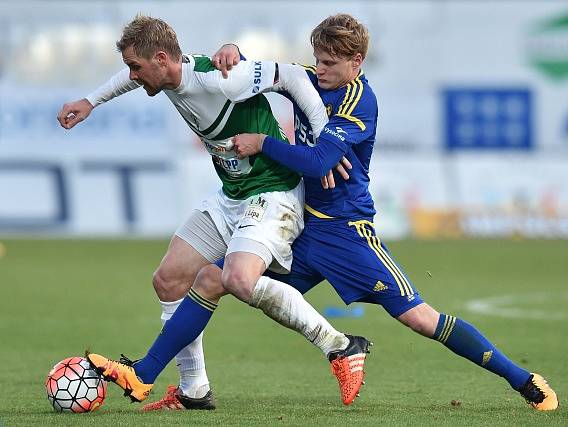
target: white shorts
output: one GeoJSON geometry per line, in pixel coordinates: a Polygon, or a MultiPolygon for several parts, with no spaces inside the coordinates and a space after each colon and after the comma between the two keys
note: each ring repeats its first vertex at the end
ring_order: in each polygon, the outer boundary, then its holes
{"type": "Polygon", "coordinates": [[[262,258],[266,266],[275,272],[286,273],[290,271],[292,260],[291,244],[299,236],[303,229],[304,186],[302,180],[294,189],[287,191],[262,193],[243,200],[230,199],[220,190],[202,203],[199,211],[208,213],[223,243],[216,239],[210,239],[214,230],[207,230],[206,222],[200,221],[198,228],[196,220],[200,218],[193,214],[176,232],[176,235],[188,242],[211,262],[217,257],[212,254],[239,252],[251,252],[262,258]],[[204,240],[208,241],[207,253],[205,253],[204,240]]]}

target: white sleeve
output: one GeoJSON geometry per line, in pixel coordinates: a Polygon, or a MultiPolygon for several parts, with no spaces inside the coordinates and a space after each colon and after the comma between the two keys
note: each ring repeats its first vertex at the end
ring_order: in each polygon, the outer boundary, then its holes
{"type": "Polygon", "coordinates": [[[314,137],[318,137],[328,120],[328,118],[325,107],[318,93],[306,73],[303,67],[298,65],[286,64],[278,64],[279,70],[279,79],[278,83],[274,88],[275,90],[288,92],[298,106],[308,118],[314,137]]]}
{"type": "Polygon", "coordinates": [[[125,68],[113,76],[105,83],[90,94],[86,96],[86,99],[95,107],[114,98],[141,86],[135,81],[129,79],[130,72],[128,68],[125,68]]]}
{"type": "Polygon", "coordinates": [[[275,74],[276,64],[270,61],[240,61],[230,72],[227,79],[223,78],[220,71],[212,71],[205,73],[197,73],[202,84],[208,91],[216,93],[220,92],[232,102],[242,102],[258,94],[269,90],[273,90],[275,74]]]}

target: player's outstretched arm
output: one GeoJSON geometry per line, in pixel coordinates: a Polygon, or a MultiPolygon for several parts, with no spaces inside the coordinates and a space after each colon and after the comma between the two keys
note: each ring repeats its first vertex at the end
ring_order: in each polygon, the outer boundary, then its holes
{"type": "Polygon", "coordinates": [[[85,119],[89,116],[94,107],[87,99],[83,98],[83,99],[69,103],[64,104],[62,108],[58,114],[57,118],[61,126],[66,129],[70,129],[85,119]]]}
{"type": "Polygon", "coordinates": [[[94,107],[139,87],[140,85],[129,78],[129,69],[123,69],[112,77],[106,82],[86,97],[80,100],[64,104],[57,117],[60,125],[66,129],[70,129],[87,118],[90,114],[94,107]]]}

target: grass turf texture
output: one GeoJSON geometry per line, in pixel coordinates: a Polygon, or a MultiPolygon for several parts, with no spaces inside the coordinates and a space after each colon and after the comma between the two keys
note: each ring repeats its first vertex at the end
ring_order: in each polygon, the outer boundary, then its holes
{"type": "MultiPolygon", "coordinates": [[[[503,380],[454,355],[437,343],[417,336],[390,318],[380,307],[365,305],[364,317],[330,319],[338,329],[367,336],[376,342],[366,367],[367,383],[360,398],[350,407],[341,406],[337,384],[322,354],[298,335],[279,326],[256,311],[230,297],[224,299],[208,327],[205,343],[209,377],[217,398],[217,411],[177,411],[154,413],[139,413],[140,404],[131,404],[112,383],[102,409],[92,414],[57,414],[50,409],[42,384],[51,366],[65,357],[82,354],[86,348],[116,358],[122,352],[134,359],[143,355],[160,328],[160,310],[151,287],[151,276],[166,248],[166,241],[107,241],[3,240],[6,252],[0,259],[0,425],[141,425],[180,424],[209,425],[489,425],[567,425],[568,367],[567,316],[568,241],[519,241],[395,242],[389,247],[427,301],[438,309],[466,319],[483,331],[498,347],[523,366],[543,374],[557,391],[562,405],[555,413],[537,413],[503,380]],[[519,302],[515,307],[566,316],[562,320],[510,318],[479,314],[466,310],[466,301],[493,296],[547,294],[532,304],[519,302]]],[[[316,308],[342,304],[329,285],[323,284],[306,295],[316,308]]],[[[149,401],[159,398],[168,383],[177,383],[176,368],[171,364],[158,380],[149,401]]]]}

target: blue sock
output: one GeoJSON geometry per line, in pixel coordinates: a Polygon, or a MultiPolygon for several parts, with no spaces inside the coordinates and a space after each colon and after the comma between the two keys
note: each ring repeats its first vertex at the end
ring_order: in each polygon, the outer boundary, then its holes
{"type": "Polygon", "coordinates": [[[453,352],[494,373],[506,379],[514,390],[518,390],[523,386],[530,376],[529,372],[519,367],[510,360],[502,353],[490,342],[472,325],[460,319],[450,315],[440,314],[439,321],[435,332],[432,338],[438,340],[453,352]]]}
{"type": "Polygon", "coordinates": [[[183,300],[172,316],[164,325],[160,334],[155,341],[145,357],[135,363],[134,368],[137,375],[144,383],[149,384],[153,383],[157,377],[166,366],[175,356],[179,351],[196,339],[205,328],[213,313],[217,305],[205,299],[191,289],[188,294],[183,300]]]}

